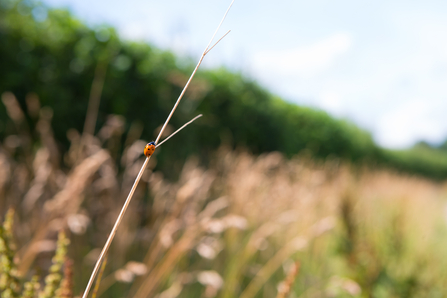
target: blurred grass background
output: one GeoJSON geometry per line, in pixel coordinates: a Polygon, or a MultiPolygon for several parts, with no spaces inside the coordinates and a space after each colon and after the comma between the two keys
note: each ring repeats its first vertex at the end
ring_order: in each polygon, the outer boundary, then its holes
{"type": "MultiPolygon", "coordinates": [[[[447,154],[443,145],[436,149],[423,142],[408,150],[395,151],[377,147],[369,134],[348,121],[331,117],[325,112],[285,102],[246,77],[223,68],[198,72],[169,126],[170,132],[201,112],[205,116],[161,147],[153,158],[113,244],[98,295],[105,297],[282,297],[442,297],[446,295],[446,197],[447,154]]],[[[111,27],[88,28],[66,11],[51,9],[30,1],[0,0],[0,163],[0,208],[2,216],[15,209],[13,227],[9,228],[12,219],[5,220],[4,235],[14,235],[3,250],[0,288],[4,297],[13,280],[18,279],[19,287],[7,295],[18,296],[23,283],[36,275],[43,288],[43,277],[48,274],[56,246],[57,232],[64,228],[71,241],[64,267],[72,273],[65,297],[79,295],[85,287],[94,263],[143,160],[142,151],[146,142],[154,139],[194,66],[194,61],[185,60],[147,44],[122,41],[111,27]]]]}

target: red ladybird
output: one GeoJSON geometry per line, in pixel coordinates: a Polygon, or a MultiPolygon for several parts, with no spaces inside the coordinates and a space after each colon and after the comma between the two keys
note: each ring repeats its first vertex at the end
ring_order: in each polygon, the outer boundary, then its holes
{"type": "Polygon", "coordinates": [[[144,149],[144,155],[147,157],[149,157],[154,153],[155,149],[155,142],[151,142],[147,144],[144,149]]]}

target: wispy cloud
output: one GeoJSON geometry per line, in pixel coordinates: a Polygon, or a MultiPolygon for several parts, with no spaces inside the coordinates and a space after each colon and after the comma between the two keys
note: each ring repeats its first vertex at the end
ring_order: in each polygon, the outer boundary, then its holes
{"type": "Polygon", "coordinates": [[[388,147],[401,148],[411,146],[415,140],[426,140],[432,142],[441,142],[447,133],[447,125],[443,123],[444,115],[443,111],[447,110],[447,102],[441,101],[435,102],[424,99],[415,99],[401,105],[397,108],[387,112],[379,119],[377,139],[380,143],[388,147]]]}
{"type": "Polygon", "coordinates": [[[316,75],[322,72],[331,66],[336,59],[341,55],[347,52],[351,46],[352,42],[350,35],[346,33],[337,33],[327,38],[306,46],[301,46],[296,48],[276,51],[266,51],[255,54],[253,61],[255,68],[260,69],[277,72],[283,75],[297,75],[304,78],[308,78],[316,75]]]}
{"type": "MultiPolygon", "coordinates": [[[[373,5],[352,0],[326,1],[323,10],[320,1],[291,1],[281,0],[274,3],[270,1],[258,1],[254,7],[250,1],[238,1],[226,24],[234,31],[213,52],[206,60],[204,66],[214,67],[222,64],[228,67],[242,70],[285,99],[323,109],[339,117],[349,117],[360,126],[370,130],[377,141],[388,147],[408,146],[421,139],[437,142],[443,141],[447,135],[447,117],[440,115],[447,107],[447,2],[438,0],[416,1],[375,1],[373,5]]],[[[42,0],[51,5],[67,5],[91,24],[109,23],[115,25],[126,39],[145,39],[160,47],[173,49],[186,47],[193,57],[200,54],[207,41],[200,38],[209,35],[209,25],[215,23],[227,1],[153,1],[129,0],[124,7],[121,2],[101,0],[42,0]],[[179,21],[189,28],[187,38],[178,38],[178,27],[179,21]]]]}

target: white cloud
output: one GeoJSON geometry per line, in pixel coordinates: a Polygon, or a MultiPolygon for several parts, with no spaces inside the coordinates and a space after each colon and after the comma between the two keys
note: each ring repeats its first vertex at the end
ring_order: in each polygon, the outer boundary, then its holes
{"type": "Polygon", "coordinates": [[[324,109],[332,113],[333,114],[338,115],[342,114],[343,108],[343,101],[341,95],[336,92],[329,92],[325,91],[327,92],[322,92],[319,97],[319,106],[324,109]]]}
{"type": "MultiPolygon", "coordinates": [[[[215,67],[221,64],[232,65],[258,80],[272,91],[287,100],[324,109],[338,117],[349,117],[362,127],[370,130],[377,141],[384,146],[393,147],[409,146],[421,139],[432,141],[443,140],[447,135],[447,119],[444,115],[447,107],[447,11],[442,1],[435,0],[402,2],[379,0],[372,6],[354,0],[328,1],[322,11],[320,1],[289,1],[281,0],[272,5],[272,1],[259,1],[254,10],[249,0],[236,3],[224,24],[232,33],[221,42],[206,58],[202,67],[215,67]]],[[[227,4],[220,1],[150,1],[132,0],[124,7],[120,1],[62,0],[43,0],[50,5],[68,5],[80,16],[93,24],[111,23],[119,28],[121,34],[127,39],[144,39],[163,48],[176,47],[176,24],[185,23],[189,32],[187,42],[180,40],[181,45],[189,49],[193,57],[199,56],[227,4]]]]}
{"type": "Polygon", "coordinates": [[[120,36],[126,39],[131,40],[143,40],[147,39],[148,35],[147,30],[143,25],[137,22],[130,22],[124,26],[119,30],[120,36]]]}
{"type": "Polygon", "coordinates": [[[253,61],[255,68],[272,71],[286,75],[297,75],[304,78],[308,78],[317,75],[325,70],[342,54],[348,51],[352,44],[350,35],[346,33],[338,33],[311,45],[299,47],[293,49],[261,52],[255,54],[253,61]]]}
{"type": "Polygon", "coordinates": [[[380,119],[378,125],[378,130],[377,139],[380,144],[393,148],[404,148],[412,145],[417,140],[426,140],[432,142],[439,142],[443,140],[447,132],[447,126],[444,119],[442,111],[447,109],[446,103],[417,99],[406,103],[393,110],[386,113],[380,119]]]}

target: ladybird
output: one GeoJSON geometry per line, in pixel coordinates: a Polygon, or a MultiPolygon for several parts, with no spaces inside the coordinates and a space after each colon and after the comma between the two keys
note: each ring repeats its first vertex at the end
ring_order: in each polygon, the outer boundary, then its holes
{"type": "Polygon", "coordinates": [[[154,153],[155,149],[155,142],[150,142],[145,146],[144,151],[144,155],[147,157],[149,157],[154,153]]]}

